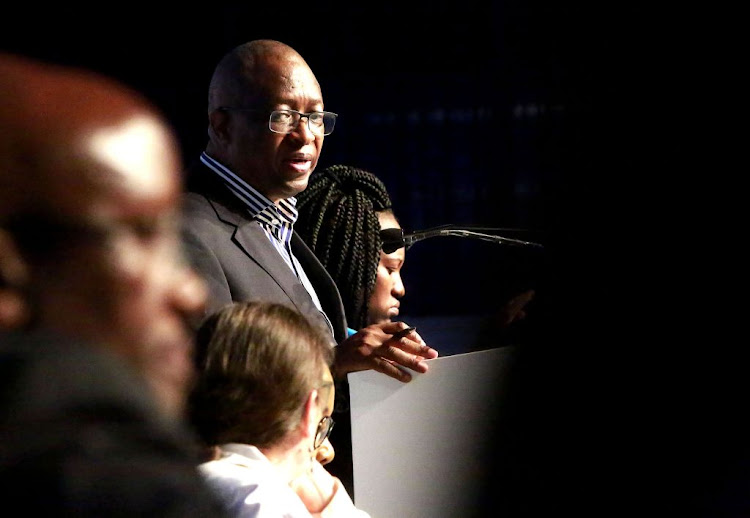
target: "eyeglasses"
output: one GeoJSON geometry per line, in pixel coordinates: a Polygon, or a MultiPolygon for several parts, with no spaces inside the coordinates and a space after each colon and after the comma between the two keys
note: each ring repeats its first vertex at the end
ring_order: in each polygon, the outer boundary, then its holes
{"type": "MultiPolygon", "coordinates": [[[[288,134],[298,127],[300,121],[304,116],[307,120],[308,129],[315,135],[318,136],[330,135],[333,131],[337,117],[336,113],[324,111],[316,111],[305,113],[294,110],[275,110],[270,113],[268,126],[271,131],[280,134],[288,134]]],[[[239,108],[222,106],[217,109],[221,111],[236,111],[255,112],[264,111],[250,108],[239,108]]]]}
{"type": "Polygon", "coordinates": [[[315,449],[319,448],[328,437],[329,437],[334,425],[334,419],[330,416],[324,416],[319,423],[314,441],[314,447],[315,449]]]}

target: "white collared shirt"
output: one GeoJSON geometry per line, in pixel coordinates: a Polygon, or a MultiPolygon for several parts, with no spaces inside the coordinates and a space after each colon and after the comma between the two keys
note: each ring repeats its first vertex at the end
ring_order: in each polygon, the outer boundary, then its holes
{"type": "Polygon", "coordinates": [[[222,458],[199,465],[199,471],[213,490],[229,509],[231,515],[240,518],[310,518],[310,515],[302,501],[281,476],[278,471],[257,447],[249,445],[232,443],[221,446],[222,458]]]}
{"type": "MultiPolygon", "coordinates": [[[[198,468],[208,485],[228,509],[231,515],[238,518],[311,518],[311,515],[300,498],[283,478],[279,471],[257,447],[248,444],[228,443],[220,446],[221,455],[219,459],[200,464],[198,468]]],[[[338,488],[322,513],[326,516],[335,516],[339,518],[372,518],[364,511],[356,508],[340,481],[336,480],[338,488]]]]}

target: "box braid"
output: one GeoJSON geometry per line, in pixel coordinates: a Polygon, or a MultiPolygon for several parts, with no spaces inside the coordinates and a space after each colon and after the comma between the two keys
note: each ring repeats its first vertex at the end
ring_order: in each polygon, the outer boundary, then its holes
{"type": "Polygon", "coordinates": [[[368,302],[374,288],[382,245],[378,212],[391,210],[391,201],[383,182],[372,173],[346,165],[335,165],[311,175],[307,188],[297,196],[298,219],[294,229],[313,251],[332,277],[341,293],[348,325],[358,330],[367,325],[368,302]]]}

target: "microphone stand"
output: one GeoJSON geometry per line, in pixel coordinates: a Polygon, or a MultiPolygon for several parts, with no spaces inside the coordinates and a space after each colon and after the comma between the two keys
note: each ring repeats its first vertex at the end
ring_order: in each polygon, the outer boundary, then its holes
{"type": "Polygon", "coordinates": [[[415,243],[422,240],[437,236],[471,238],[490,242],[515,246],[528,247],[543,249],[543,245],[533,242],[496,235],[487,232],[496,232],[509,231],[509,229],[495,228],[477,228],[463,227],[449,224],[414,232],[403,236],[406,250],[415,243]]]}

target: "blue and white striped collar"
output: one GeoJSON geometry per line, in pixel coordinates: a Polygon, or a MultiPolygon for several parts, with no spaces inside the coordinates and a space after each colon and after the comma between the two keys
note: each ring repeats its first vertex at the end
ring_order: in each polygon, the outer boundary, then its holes
{"type": "Polygon", "coordinates": [[[281,216],[292,226],[296,221],[299,214],[296,208],[297,197],[292,197],[281,200],[277,208],[272,201],[258,191],[226,167],[211,157],[204,151],[200,157],[201,162],[221,178],[223,182],[237,198],[245,204],[253,218],[258,218],[262,213],[269,214],[277,214],[281,216]]]}

